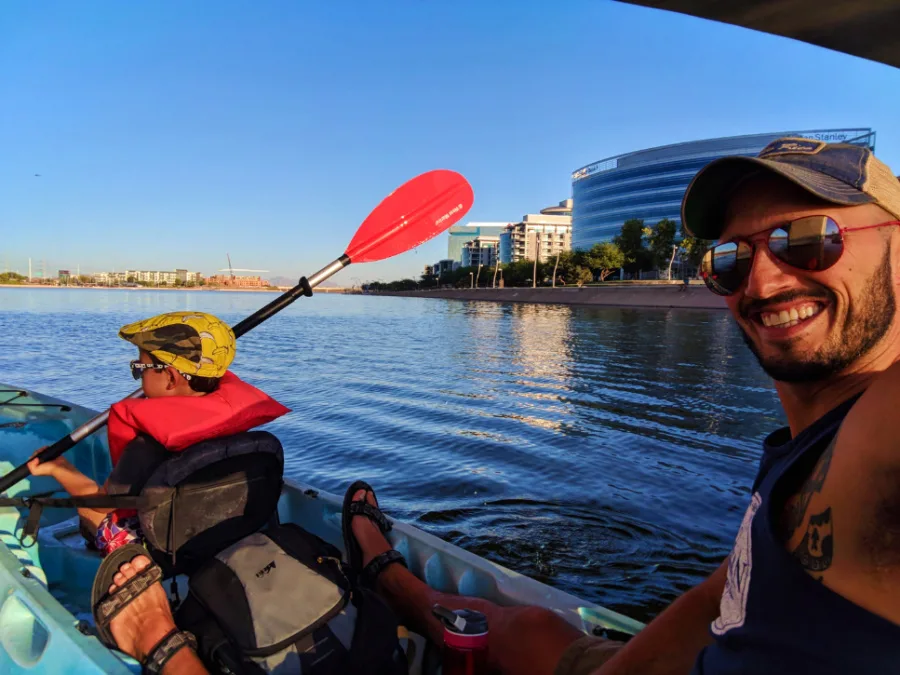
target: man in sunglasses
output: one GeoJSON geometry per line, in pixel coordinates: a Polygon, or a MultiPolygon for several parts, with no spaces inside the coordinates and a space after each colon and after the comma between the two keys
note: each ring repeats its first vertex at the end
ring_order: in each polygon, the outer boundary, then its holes
{"type": "MultiPolygon", "coordinates": [[[[185,311],[162,314],[120,328],[119,336],[138,349],[138,358],[129,363],[132,376],[139,381],[145,398],[129,398],[111,405],[107,431],[113,471],[104,486],[99,486],[62,457],[48,462],[31,461],[28,465],[32,475],[51,475],[70,495],[136,494],[155,468],[173,452],[178,452],[201,441],[243,432],[283,415],[287,409],[259,390],[244,382],[228,370],[235,354],[235,337],[231,328],[217,317],[206,313],[185,311]]],[[[105,555],[126,544],[141,540],[140,524],[135,510],[80,508],[82,528],[88,541],[105,555]]]]}
{"type": "Polygon", "coordinates": [[[900,414],[900,181],[867,148],[788,137],[770,144],[756,157],[727,157],[709,164],[691,182],[682,205],[683,226],[693,236],[718,241],[705,255],[700,271],[710,290],[723,296],[752,353],[774,381],[789,425],[768,436],[750,502],[728,561],[708,581],[675,603],[600,672],[665,672],[644,664],[640,654],[672,648],[672,662],[689,663],[698,654],[695,673],[900,673],[900,414]],[[694,593],[693,605],[683,602],[694,593]]]}

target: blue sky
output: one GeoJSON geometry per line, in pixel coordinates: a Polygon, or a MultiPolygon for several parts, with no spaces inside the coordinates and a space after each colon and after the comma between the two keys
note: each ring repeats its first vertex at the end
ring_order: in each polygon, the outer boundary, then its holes
{"type": "MultiPolygon", "coordinates": [[[[53,269],[171,269],[185,266],[208,273],[226,265],[226,251],[236,267],[262,268],[287,277],[311,273],[342,253],[359,223],[384,196],[410,177],[431,168],[451,168],[468,176],[477,197],[467,220],[509,221],[570,196],[570,172],[599,158],[646,147],[707,137],[788,129],[870,126],[878,130],[878,155],[900,174],[900,70],[781,38],[683,16],[604,1],[552,2],[268,2],[40,2],[9,0],[0,17],[0,265],[25,272],[29,256],[53,269]]],[[[412,253],[342,272],[337,282],[415,275],[447,252],[443,235],[412,253]]]]}

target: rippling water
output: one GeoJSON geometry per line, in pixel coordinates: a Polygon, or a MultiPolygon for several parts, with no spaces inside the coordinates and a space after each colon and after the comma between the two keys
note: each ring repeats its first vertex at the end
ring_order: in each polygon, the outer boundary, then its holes
{"type": "MultiPolygon", "coordinates": [[[[390,513],[518,571],[646,621],[675,597],[705,577],[727,554],[745,508],[764,435],[784,422],[773,388],[743,344],[725,311],[585,308],[321,294],[301,301],[241,339],[234,371],[294,410],[271,427],[286,445],[288,475],[340,494],[355,477],[371,481],[390,513]]],[[[275,296],[255,293],[49,289],[0,289],[0,379],[100,409],[134,389],[127,365],[133,352],[115,333],[125,323],[160,312],[187,309],[208,310],[233,324],[275,296]]]]}

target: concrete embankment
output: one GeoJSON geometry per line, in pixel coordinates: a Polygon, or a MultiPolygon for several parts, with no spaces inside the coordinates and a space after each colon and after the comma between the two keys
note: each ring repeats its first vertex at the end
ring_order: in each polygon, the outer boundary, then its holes
{"type": "Polygon", "coordinates": [[[692,285],[685,289],[679,284],[658,284],[648,285],[626,284],[609,284],[601,286],[543,288],[466,289],[447,289],[424,291],[384,292],[377,295],[480,301],[578,305],[673,308],[727,309],[723,298],[710,292],[704,285],[692,285]]]}

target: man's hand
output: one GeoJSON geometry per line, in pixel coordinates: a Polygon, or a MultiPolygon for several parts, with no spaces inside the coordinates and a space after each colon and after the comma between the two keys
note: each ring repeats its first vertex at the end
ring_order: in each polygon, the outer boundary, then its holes
{"type": "Polygon", "coordinates": [[[708,626],[719,614],[719,605],[727,577],[728,559],[726,559],[708,579],[684,594],[633,638],[615,656],[591,675],[685,675],[690,672],[701,650],[713,641],[708,626]]]}

